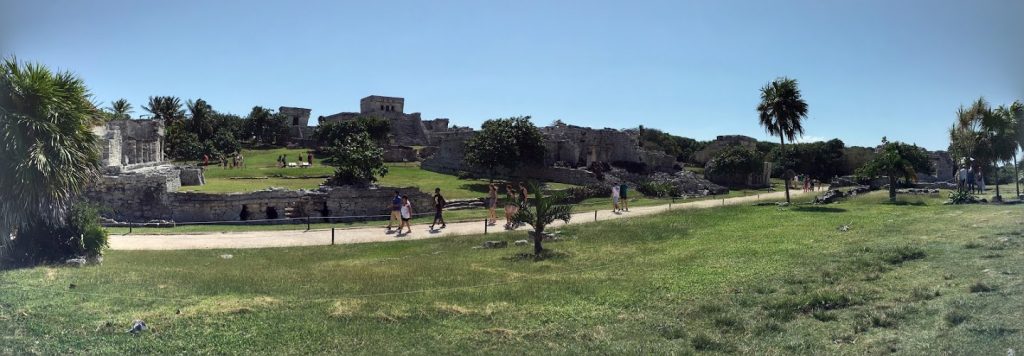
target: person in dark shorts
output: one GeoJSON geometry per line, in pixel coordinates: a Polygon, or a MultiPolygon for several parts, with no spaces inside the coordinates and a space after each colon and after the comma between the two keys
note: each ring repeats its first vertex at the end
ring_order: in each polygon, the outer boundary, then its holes
{"type": "Polygon", "coordinates": [[[399,191],[395,190],[395,196],[391,199],[390,206],[390,216],[389,223],[387,227],[389,233],[392,229],[392,224],[397,222],[399,226],[399,230],[401,230],[400,212],[401,210],[403,201],[399,191]]]}
{"type": "Polygon", "coordinates": [[[400,211],[401,223],[398,229],[400,235],[403,226],[408,229],[406,233],[407,234],[412,232],[410,222],[413,214],[412,207],[411,203],[408,196],[401,196],[401,202],[400,211]]]}
{"type": "Polygon", "coordinates": [[[440,188],[435,188],[435,193],[433,197],[434,202],[435,212],[434,220],[430,227],[431,230],[434,230],[434,227],[439,221],[442,229],[446,227],[446,224],[443,218],[442,211],[446,204],[446,202],[440,192],[440,188]]]}
{"type": "Polygon", "coordinates": [[[620,210],[629,211],[628,204],[629,201],[627,193],[628,189],[628,184],[622,183],[619,187],[620,206],[620,210]]]}

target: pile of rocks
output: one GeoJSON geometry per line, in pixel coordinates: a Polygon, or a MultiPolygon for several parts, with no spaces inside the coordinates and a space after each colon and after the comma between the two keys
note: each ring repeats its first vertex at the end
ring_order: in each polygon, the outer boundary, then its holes
{"type": "Polygon", "coordinates": [[[647,175],[642,175],[629,173],[624,170],[615,169],[609,174],[615,177],[613,180],[634,182],[638,184],[643,182],[664,183],[668,183],[677,188],[678,192],[690,196],[700,196],[726,194],[730,191],[727,188],[707,180],[688,170],[683,170],[672,173],[658,172],[647,175]]]}
{"type": "Polygon", "coordinates": [[[911,188],[909,189],[897,189],[897,194],[937,194],[941,191],[938,189],[927,189],[911,188]]]}
{"type": "Polygon", "coordinates": [[[831,189],[819,196],[818,196],[813,200],[812,204],[830,204],[835,202],[844,197],[845,195],[843,192],[837,189],[831,189]]]}

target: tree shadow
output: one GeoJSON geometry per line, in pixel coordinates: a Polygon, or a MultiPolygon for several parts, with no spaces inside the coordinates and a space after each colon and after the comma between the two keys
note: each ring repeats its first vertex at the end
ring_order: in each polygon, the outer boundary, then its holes
{"type": "Polygon", "coordinates": [[[881,204],[900,206],[926,206],[927,204],[923,201],[920,200],[911,202],[898,200],[894,202],[890,201],[886,201],[881,204]]]}
{"type": "Polygon", "coordinates": [[[819,206],[797,206],[792,210],[803,212],[829,213],[840,213],[848,211],[842,208],[829,207],[819,206]]]}

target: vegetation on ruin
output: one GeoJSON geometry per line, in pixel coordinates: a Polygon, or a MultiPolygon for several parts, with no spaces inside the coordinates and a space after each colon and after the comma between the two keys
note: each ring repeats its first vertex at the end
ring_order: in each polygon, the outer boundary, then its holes
{"type": "Polygon", "coordinates": [[[91,130],[92,125],[103,122],[103,116],[90,100],[91,96],[83,81],[71,72],[53,72],[41,64],[19,62],[14,58],[7,58],[0,64],[0,142],[0,215],[0,268],[15,264],[59,260],[67,256],[85,252],[83,247],[85,237],[74,226],[66,230],[78,195],[96,174],[99,164],[98,140],[91,130]]]}
{"type": "Polygon", "coordinates": [[[541,133],[531,121],[529,116],[523,116],[500,119],[493,119],[485,121],[478,133],[466,141],[464,160],[471,165],[479,168],[487,172],[490,178],[495,177],[498,169],[503,168],[509,171],[513,171],[522,166],[536,165],[543,161],[545,150],[541,133]]]}
{"type": "Polygon", "coordinates": [[[471,249],[485,240],[526,240],[526,232],[372,244],[243,250],[110,252],[103,265],[77,269],[41,267],[0,273],[0,353],[326,353],[502,353],[512,349],[530,353],[648,353],[869,354],[897,352],[911,354],[1003,354],[1021,344],[1023,294],[1024,238],[1016,205],[943,206],[940,197],[909,197],[897,204],[888,204],[884,193],[875,193],[825,207],[797,206],[788,208],[743,206],[669,212],[657,216],[570,226],[560,230],[560,240],[547,243],[553,257],[537,262],[512,258],[532,246],[490,250],[471,249]],[[136,337],[125,332],[133,319],[144,319],[151,329],[136,337]]]}

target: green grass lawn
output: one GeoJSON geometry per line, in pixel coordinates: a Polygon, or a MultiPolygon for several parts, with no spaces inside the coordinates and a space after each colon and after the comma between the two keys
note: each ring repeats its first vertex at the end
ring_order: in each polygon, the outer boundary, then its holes
{"type": "Polygon", "coordinates": [[[102,265],[77,269],[44,267],[0,272],[0,354],[44,353],[204,353],[275,354],[338,353],[376,354],[521,353],[687,354],[697,352],[765,354],[1005,354],[1024,345],[1024,296],[1024,232],[1019,205],[943,206],[940,197],[901,196],[901,204],[886,204],[884,194],[875,193],[829,206],[760,207],[746,206],[674,211],[654,216],[570,226],[561,229],[562,240],[546,243],[554,257],[538,262],[515,258],[529,247],[488,250],[471,249],[486,239],[516,240],[526,238],[525,232],[369,244],[245,250],[157,251],[110,251],[102,265]],[[124,332],[133,319],[144,319],[152,329],[136,337],[124,332]]]}
{"type": "MultiPolygon", "coordinates": [[[[289,162],[297,162],[300,153],[305,160],[307,149],[290,149],[281,148],[262,150],[242,150],[246,163],[246,168],[225,169],[219,166],[210,166],[205,171],[206,184],[202,186],[194,186],[182,187],[182,191],[190,191],[214,193],[249,192],[273,187],[291,189],[315,189],[323,183],[325,177],[333,174],[334,169],[321,163],[320,159],[314,156],[314,166],[307,168],[278,168],[276,161],[279,155],[286,155],[289,162]],[[236,179],[238,178],[266,178],[264,179],[236,179]]],[[[487,181],[476,179],[460,179],[455,176],[421,170],[418,163],[387,163],[389,173],[380,179],[378,183],[382,185],[399,187],[416,186],[423,192],[432,193],[434,188],[441,188],[446,197],[450,199],[479,198],[487,194],[487,181]]],[[[573,185],[549,182],[550,189],[565,189],[573,185]]]]}

